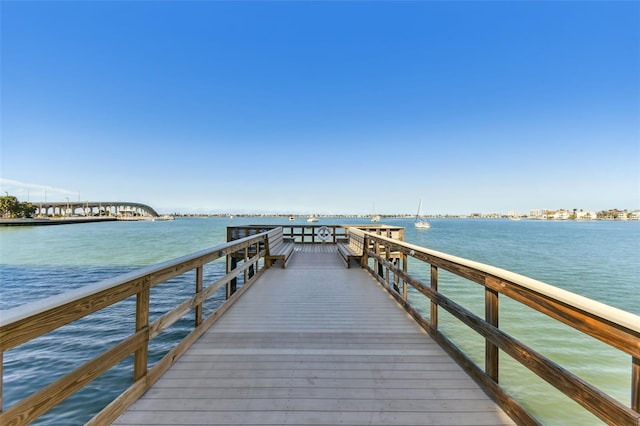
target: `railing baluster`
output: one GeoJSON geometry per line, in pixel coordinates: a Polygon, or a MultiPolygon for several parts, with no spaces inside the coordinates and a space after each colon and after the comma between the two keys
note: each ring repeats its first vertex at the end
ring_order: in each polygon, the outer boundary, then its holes
{"type": "MultiPolygon", "coordinates": [[[[146,328],[148,332],[149,323],[150,297],[150,291],[149,280],[147,279],[143,288],[136,296],[136,332],[146,328]]],[[[147,372],[148,362],[148,353],[149,337],[147,332],[147,335],[144,345],[135,351],[134,358],[134,382],[145,376],[147,372]]]]}
{"type": "MultiPolygon", "coordinates": [[[[438,306],[436,302],[431,301],[430,306],[430,323],[433,330],[438,330],[438,306]]],[[[434,292],[438,292],[438,270],[437,266],[431,265],[430,270],[430,287],[434,292]]]]}
{"type": "MultiPolygon", "coordinates": [[[[195,293],[198,294],[202,291],[203,287],[203,266],[196,267],[196,278],[195,293]]],[[[202,321],[202,303],[198,303],[195,308],[195,315],[194,326],[196,327],[200,325],[202,321]]]]}
{"type": "MultiPolygon", "coordinates": [[[[237,265],[237,261],[235,257],[236,253],[230,253],[227,257],[227,263],[226,272],[227,274],[236,269],[237,265]]],[[[237,278],[234,278],[229,281],[226,286],[226,299],[228,300],[234,292],[237,285],[237,278]]]]}
{"type": "MultiPolygon", "coordinates": [[[[383,262],[380,262],[378,258],[376,258],[375,263],[377,266],[378,275],[383,278],[384,278],[384,267],[382,263],[383,262]]],[[[380,257],[381,255],[381,245],[377,240],[375,241],[374,242],[374,250],[377,256],[380,257]]]]}
{"type": "MultiPolygon", "coordinates": [[[[386,273],[386,281],[387,287],[391,287],[391,276],[390,278],[391,272],[391,268],[385,265],[386,273]]],[[[391,262],[390,254],[388,249],[389,248],[385,247],[385,259],[387,263],[391,262]]],[[[398,292],[399,292],[399,288],[395,285],[395,280],[393,288],[398,292]]]]}
{"type": "MultiPolygon", "coordinates": [[[[394,287],[396,288],[399,293],[401,292],[403,300],[406,300],[405,290],[404,286],[402,290],[400,290],[400,282],[399,275],[398,273],[394,271],[393,274],[394,287]]],[[[394,258],[393,265],[397,268],[401,267],[400,266],[400,258],[396,258],[395,260],[394,258]]]]}
{"type": "Polygon", "coordinates": [[[369,238],[365,235],[363,238],[362,256],[361,261],[361,266],[363,267],[367,267],[368,269],[369,261],[369,257],[367,251],[367,250],[369,246],[369,238]]]}
{"type": "MultiPolygon", "coordinates": [[[[485,372],[494,382],[498,383],[499,369],[499,352],[498,347],[485,338],[485,372]]],[[[498,292],[495,291],[485,286],[485,320],[490,324],[497,328],[499,323],[499,305],[498,292]]],[[[486,278],[487,281],[492,278],[486,278]]]]}
{"type": "MultiPolygon", "coordinates": [[[[250,264],[248,271],[248,279],[250,279],[254,276],[255,272],[255,266],[257,263],[257,262],[250,264]]],[[[251,252],[251,250],[249,250],[249,256],[253,255],[257,255],[259,251],[259,244],[256,244],[255,252],[251,252]]],[[[251,247],[250,245],[249,249],[251,247]]]]}
{"type": "MultiPolygon", "coordinates": [[[[244,252],[244,257],[243,262],[245,263],[247,262],[249,258],[249,254],[248,247],[245,247],[244,252]]],[[[248,271],[245,269],[243,273],[243,286],[247,281],[248,275],[248,271]]]]}
{"type": "MultiPolygon", "coordinates": [[[[408,301],[408,285],[407,281],[403,278],[402,274],[396,274],[400,276],[399,278],[402,282],[403,290],[403,300],[408,301]]],[[[406,274],[407,270],[408,259],[407,255],[401,252],[402,271],[406,274]]]]}

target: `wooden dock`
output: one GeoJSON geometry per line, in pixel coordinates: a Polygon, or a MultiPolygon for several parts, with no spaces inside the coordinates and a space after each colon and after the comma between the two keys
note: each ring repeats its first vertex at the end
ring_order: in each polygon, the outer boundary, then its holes
{"type": "Polygon", "coordinates": [[[424,332],[371,275],[359,268],[346,269],[336,252],[335,245],[297,245],[295,254],[286,269],[270,268],[157,382],[114,423],[118,425],[216,424],[270,425],[277,424],[316,425],[341,424],[360,425],[493,425],[514,423],[446,353],[424,332]]]}
{"type": "MultiPolygon", "coordinates": [[[[89,420],[86,425],[282,424],[479,425],[514,424],[539,426],[540,422],[502,386],[499,373],[502,357],[519,363],[609,425],[640,426],[640,317],[515,273],[404,242],[402,228],[390,226],[306,225],[284,226],[253,225],[228,227],[226,243],[0,312],[0,374],[7,364],[6,352],[104,309],[135,299],[135,315],[123,317],[124,338],[106,345],[102,352],[10,406],[3,405],[4,379],[0,383],[0,424],[26,426],[128,358],[134,381],[89,420]],[[499,301],[505,297],[629,356],[629,401],[622,402],[507,333],[501,325],[499,301]],[[484,316],[480,316],[442,293],[449,280],[440,280],[440,270],[483,288],[484,316]],[[461,322],[484,340],[484,362],[477,361],[440,331],[442,326],[452,320],[461,322]],[[186,315],[193,315],[192,329],[151,366],[148,345],[186,315]],[[293,242],[295,251],[286,264],[270,250],[270,238],[279,235],[282,227],[282,241],[293,242]],[[336,249],[354,241],[363,249],[346,267],[336,249]],[[408,262],[422,262],[429,270],[428,282],[408,272],[408,262]],[[150,312],[158,300],[176,303],[151,321],[150,312]],[[203,305],[224,291],[226,300],[205,315],[203,305]],[[193,279],[192,292],[181,299],[163,292],[177,285],[187,292],[193,279]],[[422,297],[420,311],[412,302],[422,297]]],[[[52,338],[50,345],[55,349],[62,344],[52,338]]]]}

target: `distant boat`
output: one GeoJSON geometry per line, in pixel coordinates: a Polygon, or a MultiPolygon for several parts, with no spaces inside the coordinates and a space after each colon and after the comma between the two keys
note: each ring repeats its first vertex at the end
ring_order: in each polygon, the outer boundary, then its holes
{"type": "Polygon", "coordinates": [[[318,218],[317,218],[312,215],[307,219],[307,222],[317,222],[318,220],[318,218]]]}
{"type": "Polygon", "coordinates": [[[422,217],[421,206],[422,201],[420,200],[417,213],[416,216],[414,226],[419,229],[428,229],[430,228],[430,224],[427,219],[422,217]]]}
{"type": "Polygon", "coordinates": [[[293,216],[289,216],[289,221],[295,221],[295,217],[293,216]]]}
{"type": "Polygon", "coordinates": [[[380,215],[376,214],[375,211],[375,201],[373,204],[373,214],[371,220],[371,222],[379,222],[381,218],[380,215]]]}

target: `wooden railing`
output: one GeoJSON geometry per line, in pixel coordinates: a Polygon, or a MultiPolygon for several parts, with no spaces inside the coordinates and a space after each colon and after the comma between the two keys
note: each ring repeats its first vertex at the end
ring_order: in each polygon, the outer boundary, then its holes
{"type": "Polygon", "coordinates": [[[0,350],[3,357],[5,352],[80,319],[134,296],[136,300],[135,318],[131,328],[134,332],[104,352],[50,384],[14,404],[0,414],[0,424],[4,426],[30,423],[103,374],[128,356],[134,353],[133,368],[133,384],[115,400],[91,420],[88,424],[101,425],[111,423],[132,403],[140,397],[184,352],[264,271],[264,241],[267,234],[257,234],[239,240],[146,268],[73,291],[2,312],[0,319],[0,350]],[[171,279],[194,271],[195,275],[193,296],[181,302],[169,312],[150,323],[150,289],[171,279]],[[181,318],[193,311],[195,318],[192,331],[149,369],[148,349],[149,342],[181,318]],[[204,283],[204,266],[223,257],[227,259],[226,274],[212,283],[204,283]],[[227,286],[227,300],[203,319],[203,303],[223,286],[227,286]],[[243,286],[234,294],[235,282],[242,280],[243,286]]]}
{"type": "MultiPolygon", "coordinates": [[[[503,352],[522,364],[606,422],[615,425],[640,425],[640,321],[639,317],[508,271],[409,244],[398,239],[402,234],[397,228],[369,226],[357,227],[327,225],[336,239],[349,232],[359,233],[365,240],[363,264],[434,339],[520,424],[537,424],[537,420],[500,386],[499,379],[499,352],[503,352]],[[626,406],[511,336],[499,327],[499,298],[501,294],[601,341],[631,356],[631,402],[626,406]],[[439,292],[439,270],[447,271],[484,287],[485,318],[481,318],[439,292]],[[476,363],[439,330],[439,308],[444,309],[481,336],[485,340],[484,368],[476,363]],[[430,281],[427,285],[408,273],[408,259],[415,259],[427,265],[430,272],[430,281]],[[409,286],[430,300],[430,312],[427,318],[409,303],[409,286]]],[[[133,384],[88,423],[94,425],[109,424],[143,394],[184,352],[264,271],[264,230],[274,227],[233,227],[228,236],[233,240],[207,250],[143,269],[54,297],[5,311],[0,318],[0,350],[1,354],[101,310],[135,296],[136,305],[131,334],[81,366],[9,407],[0,414],[0,425],[14,425],[30,423],[103,374],[129,355],[134,354],[132,369],[133,384]],[[150,321],[150,290],[157,285],[190,272],[195,272],[194,294],[154,321],[150,321]],[[193,330],[149,369],[149,342],[189,312],[194,312],[193,330]],[[205,283],[204,266],[226,256],[226,274],[210,283],[205,283]],[[224,285],[227,290],[227,300],[204,318],[203,303],[224,285]],[[244,283],[238,291],[234,290],[237,279],[244,283]]],[[[290,236],[308,243],[319,242],[307,228],[315,231],[323,225],[284,226],[290,236]]]]}
{"type": "Polygon", "coordinates": [[[316,244],[329,243],[334,244],[348,239],[347,230],[350,228],[354,228],[403,241],[404,241],[404,228],[396,226],[378,225],[333,225],[311,224],[303,225],[259,225],[231,226],[227,228],[227,241],[231,241],[251,235],[267,231],[276,227],[282,227],[284,236],[292,239],[298,244],[316,244]],[[327,228],[330,232],[328,237],[324,237],[322,232],[319,232],[321,228],[327,228]]]}
{"type": "Polygon", "coordinates": [[[474,379],[519,424],[538,424],[537,420],[531,415],[499,385],[499,349],[513,358],[608,424],[615,425],[640,425],[640,317],[511,272],[366,232],[354,230],[365,237],[366,247],[362,263],[414,318],[474,379]],[[499,295],[503,295],[544,314],[631,356],[631,397],[628,407],[506,333],[499,326],[499,295]],[[447,271],[484,287],[485,318],[481,318],[439,292],[438,270],[447,271]],[[485,339],[485,361],[484,370],[439,330],[438,308],[444,309],[485,339]],[[407,273],[407,261],[410,258],[425,262],[430,268],[430,283],[426,284],[407,273]],[[427,318],[408,302],[408,286],[412,287],[430,300],[430,312],[427,318]],[[390,253],[400,254],[392,259],[390,253]]]}

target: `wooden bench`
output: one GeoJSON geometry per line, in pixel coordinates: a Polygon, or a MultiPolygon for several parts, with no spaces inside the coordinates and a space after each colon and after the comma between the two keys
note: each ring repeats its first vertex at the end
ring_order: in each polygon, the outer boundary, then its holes
{"type": "Polygon", "coordinates": [[[283,235],[283,227],[277,227],[267,232],[265,264],[268,267],[272,266],[275,261],[280,261],[283,269],[286,265],[294,251],[294,243],[292,239],[285,238],[283,235]]]}
{"type": "Polygon", "coordinates": [[[364,241],[364,236],[348,230],[348,242],[341,242],[337,243],[337,250],[339,254],[343,260],[346,264],[347,268],[350,268],[352,260],[356,260],[360,264],[363,255],[364,241]]]}

